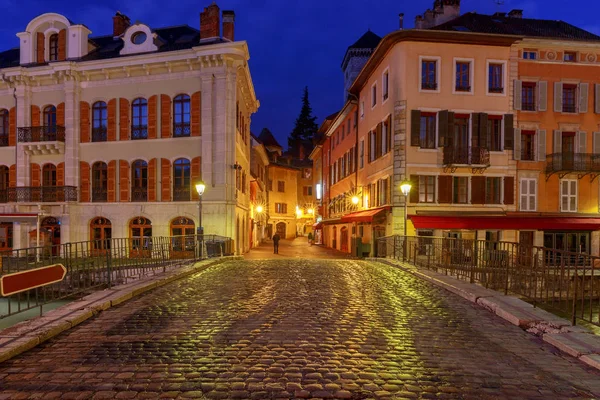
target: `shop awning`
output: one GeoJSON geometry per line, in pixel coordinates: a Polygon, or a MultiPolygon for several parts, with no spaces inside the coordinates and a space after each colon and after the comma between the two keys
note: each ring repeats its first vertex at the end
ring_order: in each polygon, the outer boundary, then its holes
{"type": "Polygon", "coordinates": [[[32,213],[0,213],[0,222],[36,222],[37,220],[38,214],[32,213]]]}
{"type": "Polygon", "coordinates": [[[379,208],[375,209],[356,212],[345,215],[341,218],[341,222],[365,222],[369,223],[373,221],[373,218],[380,213],[385,211],[389,209],[389,207],[379,208]]]}
{"type": "Polygon", "coordinates": [[[465,216],[461,217],[453,216],[431,216],[413,215],[409,217],[416,229],[459,229],[482,230],[582,230],[589,231],[600,230],[600,218],[574,217],[540,216],[519,216],[515,215],[505,216],[465,216]]]}

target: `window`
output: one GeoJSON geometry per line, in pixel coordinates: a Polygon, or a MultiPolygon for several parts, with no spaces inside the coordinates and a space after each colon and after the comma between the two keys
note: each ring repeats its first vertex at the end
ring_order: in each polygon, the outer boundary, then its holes
{"type": "Polygon", "coordinates": [[[175,160],[173,164],[173,201],[191,201],[191,164],[190,160],[183,158],[175,160]]]}
{"type": "Polygon", "coordinates": [[[107,202],[107,192],[108,186],[107,181],[107,164],[103,162],[97,162],[92,165],[92,202],[107,202]]]}
{"type": "Polygon", "coordinates": [[[421,113],[420,136],[420,148],[433,149],[435,148],[436,122],[436,113],[421,113]]]}
{"type": "Polygon", "coordinates": [[[131,38],[131,42],[136,45],[140,45],[144,43],[145,42],[147,37],[146,33],[142,32],[143,31],[139,31],[135,33],[134,33],[131,38]]]}
{"type": "Polygon", "coordinates": [[[377,190],[378,200],[377,202],[378,206],[381,206],[389,203],[389,178],[384,178],[386,179],[382,179],[378,180],[377,185],[377,190]]]}
{"type": "Polygon", "coordinates": [[[576,97],[577,85],[563,84],[562,86],[563,90],[562,101],[562,112],[571,113],[576,113],[576,97]]]}
{"type": "Polygon", "coordinates": [[[456,78],[455,87],[456,91],[463,92],[468,92],[471,90],[470,79],[470,62],[458,61],[456,64],[456,78]]]}
{"type": "Polygon", "coordinates": [[[55,133],[56,133],[57,120],[56,115],[56,109],[57,108],[52,105],[44,108],[43,114],[44,122],[44,126],[48,128],[48,132],[55,133]]]}
{"type": "Polygon", "coordinates": [[[341,139],[343,140],[345,136],[345,126],[343,123],[341,126],[341,139]]]}
{"type": "Polygon", "coordinates": [[[303,195],[306,196],[312,196],[312,186],[304,186],[303,189],[303,195]]]}
{"type": "Polygon", "coordinates": [[[536,111],[536,86],[537,86],[535,82],[522,82],[522,110],[529,111],[536,111]]]}
{"type": "Polygon", "coordinates": [[[148,195],[147,191],[148,181],[148,167],[146,162],[142,160],[137,160],[133,162],[132,173],[132,201],[147,201],[148,195]]]}
{"type": "Polygon", "coordinates": [[[287,204],[285,203],[275,203],[275,213],[282,214],[286,214],[287,212],[287,204]]]}
{"type": "Polygon", "coordinates": [[[435,203],[435,188],[436,176],[419,176],[419,203],[435,203]]]}
{"type": "Polygon", "coordinates": [[[378,85],[374,84],[371,89],[372,105],[372,107],[375,107],[377,103],[377,86],[378,85]]]}
{"type": "Polygon", "coordinates": [[[56,187],[57,183],[57,170],[55,165],[51,164],[45,164],[42,169],[42,186],[45,187],[56,187]]]}
{"type": "Polygon", "coordinates": [[[370,135],[369,146],[369,162],[375,161],[376,157],[376,131],[372,131],[368,134],[370,135]]]}
{"type": "MultiPolygon", "coordinates": [[[[9,167],[5,166],[0,166],[0,191],[3,191],[9,188],[9,167]]],[[[6,196],[6,194],[0,193],[0,203],[5,202],[6,202],[6,198],[1,196],[6,196]]]]}
{"type": "Polygon", "coordinates": [[[563,180],[560,182],[561,190],[561,212],[577,212],[577,180],[563,180]]]}
{"type": "Polygon", "coordinates": [[[485,196],[485,204],[501,204],[501,186],[502,178],[498,177],[486,177],[485,196]]]}
{"type": "Polygon", "coordinates": [[[383,97],[383,101],[384,101],[388,99],[389,91],[389,71],[387,71],[383,74],[382,85],[383,97]]]}
{"type": "Polygon", "coordinates": [[[388,134],[389,132],[387,120],[382,123],[382,125],[381,144],[381,153],[382,155],[387,154],[389,150],[388,147],[388,134]]]}
{"type": "Polygon", "coordinates": [[[283,181],[279,181],[277,182],[278,186],[277,184],[278,190],[278,192],[283,192],[281,193],[285,192],[285,182],[283,181]]]}
{"type": "Polygon", "coordinates": [[[577,53],[575,52],[570,51],[566,51],[564,54],[563,60],[566,62],[576,62],[577,60],[577,53]]]}
{"type": "Polygon", "coordinates": [[[433,60],[423,60],[421,63],[421,90],[437,90],[437,61],[433,60]]]}
{"type": "Polygon", "coordinates": [[[180,252],[186,251],[189,252],[193,251],[195,246],[194,242],[195,226],[194,221],[189,218],[183,217],[177,217],[171,221],[170,228],[171,242],[173,251],[180,252]],[[188,237],[181,237],[186,236],[188,237]]]}
{"type": "Polygon", "coordinates": [[[488,137],[490,141],[489,146],[490,151],[502,151],[502,116],[488,115],[488,137]]]}
{"type": "Polygon", "coordinates": [[[365,100],[361,101],[360,106],[360,114],[361,118],[364,118],[364,113],[365,109],[364,105],[364,101],[365,100]]]}
{"type": "Polygon", "coordinates": [[[531,131],[523,130],[521,133],[521,160],[531,161],[535,161],[535,131],[531,131]]]}
{"type": "Polygon", "coordinates": [[[8,146],[9,143],[8,139],[9,133],[9,112],[5,109],[0,109],[0,147],[8,146]]]}
{"type": "Polygon", "coordinates": [[[336,134],[336,145],[339,145],[340,143],[340,134],[339,130],[336,134]]]}
{"type": "Polygon", "coordinates": [[[468,183],[469,181],[468,177],[453,177],[453,203],[458,204],[464,204],[468,203],[468,183]]]}
{"type": "Polygon", "coordinates": [[[105,254],[108,249],[109,251],[111,247],[112,231],[112,225],[110,220],[102,217],[98,217],[93,219],[90,223],[90,239],[92,242],[92,249],[94,255],[105,254]]]}
{"type": "Polygon", "coordinates": [[[499,64],[489,63],[489,76],[488,89],[489,93],[503,93],[504,88],[503,87],[503,65],[499,64]]]}
{"type": "Polygon", "coordinates": [[[190,98],[187,94],[182,94],[175,97],[173,101],[173,137],[190,137],[190,98]]]}
{"type": "Polygon", "coordinates": [[[357,128],[356,127],[358,122],[358,110],[355,110],[354,117],[354,122],[353,127],[357,128]]]}
{"type": "Polygon", "coordinates": [[[267,190],[269,191],[273,191],[273,182],[270,178],[267,182],[267,190]]]}
{"type": "Polygon", "coordinates": [[[360,143],[359,162],[359,168],[361,168],[361,170],[364,166],[364,152],[365,154],[364,138],[360,143]]]}
{"type": "Polygon", "coordinates": [[[536,207],[537,179],[525,178],[521,179],[520,190],[520,211],[536,211],[536,207]]]}
{"type": "Polygon", "coordinates": [[[129,225],[130,229],[131,247],[131,256],[150,256],[152,232],[152,224],[149,219],[142,217],[137,217],[132,219],[129,225]]]}
{"type": "Polygon", "coordinates": [[[58,34],[52,34],[49,39],[49,61],[57,61],[58,59],[58,45],[59,41],[58,38],[58,34]]]}
{"type": "Polygon", "coordinates": [[[107,105],[104,101],[99,101],[94,103],[92,107],[92,142],[103,142],[107,141],[107,105]]]}
{"type": "Polygon", "coordinates": [[[533,60],[537,59],[537,52],[535,51],[523,51],[523,59],[528,59],[533,60]]]}
{"type": "Polygon", "coordinates": [[[347,121],[347,131],[348,135],[350,135],[351,129],[351,118],[352,120],[351,116],[347,121]]]}
{"type": "Polygon", "coordinates": [[[147,108],[147,100],[143,98],[136,98],[132,103],[132,125],[131,138],[134,140],[143,139],[147,139],[148,135],[147,126],[148,119],[147,108]]]}

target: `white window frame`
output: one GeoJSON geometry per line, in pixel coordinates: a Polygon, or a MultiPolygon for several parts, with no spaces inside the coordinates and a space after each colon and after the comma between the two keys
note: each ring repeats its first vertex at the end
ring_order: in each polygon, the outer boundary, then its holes
{"type": "Polygon", "coordinates": [[[365,165],[364,159],[365,153],[365,140],[363,139],[362,138],[360,142],[359,153],[359,169],[363,169],[365,165]]]}
{"type": "Polygon", "coordinates": [[[537,210],[537,197],[538,187],[536,178],[521,178],[519,181],[519,210],[522,211],[533,212],[537,210]],[[530,183],[531,181],[535,182],[535,193],[529,193],[530,183]],[[534,209],[529,209],[529,201],[531,197],[533,197],[535,206],[534,209]],[[526,185],[528,192],[523,194],[523,182],[525,181],[529,183],[526,185]],[[524,202],[523,200],[524,196],[527,200],[524,202]],[[526,205],[526,207],[523,206],[526,205]]]}
{"type": "Polygon", "coordinates": [[[389,97],[389,67],[383,71],[382,76],[382,105],[386,103],[388,101],[389,97]]]}
{"type": "Polygon", "coordinates": [[[538,60],[539,56],[539,54],[537,50],[525,50],[525,48],[522,52],[522,59],[527,60],[538,60]],[[525,58],[525,53],[531,53],[535,54],[535,58],[533,59],[529,58],[525,58]]]}
{"type": "Polygon", "coordinates": [[[365,115],[365,108],[364,99],[362,99],[360,105],[360,118],[363,119],[365,115]]]}
{"type": "Polygon", "coordinates": [[[371,109],[374,109],[377,105],[377,81],[371,85],[371,109]]]}
{"type": "Polygon", "coordinates": [[[485,81],[486,95],[490,96],[501,97],[506,97],[507,93],[507,83],[508,85],[507,76],[507,61],[503,60],[488,59],[486,62],[486,79],[485,81]],[[489,93],[489,68],[490,64],[498,64],[502,65],[502,75],[503,93],[489,93]]]}
{"type": "Polygon", "coordinates": [[[575,179],[561,179],[559,187],[559,206],[561,212],[577,212],[578,206],[578,198],[577,194],[578,190],[578,181],[575,179]],[[563,197],[567,197],[568,202],[569,206],[571,203],[570,201],[573,197],[575,200],[575,209],[563,209],[563,197]],[[563,193],[563,185],[567,183],[567,186],[569,193],[565,195],[563,193]],[[571,183],[575,183],[575,193],[570,193],[571,183]]]}
{"type": "MultiPolygon", "coordinates": [[[[498,116],[502,117],[501,118],[501,122],[500,143],[500,150],[493,150],[495,151],[490,150],[490,153],[499,154],[504,152],[504,137],[505,121],[504,114],[499,114],[496,112],[491,111],[486,113],[489,115],[498,116]]],[[[490,136],[488,136],[488,140],[492,140],[490,136]]],[[[488,147],[490,147],[489,144],[488,147]]]]}
{"type": "Polygon", "coordinates": [[[453,78],[452,93],[459,95],[474,95],[475,87],[474,77],[475,63],[475,58],[463,58],[453,57],[453,78]],[[470,64],[469,71],[469,77],[470,91],[456,91],[456,81],[457,63],[460,62],[467,62],[470,64]]]}
{"type": "Polygon", "coordinates": [[[428,93],[440,93],[441,89],[441,56],[419,56],[419,71],[418,86],[419,92],[428,93]],[[422,89],[422,65],[423,61],[436,61],[436,78],[437,88],[434,90],[422,89]]]}
{"type": "Polygon", "coordinates": [[[436,204],[438,199],[438,192],[437,194],[438,189],[438,185],[437,181],[438,175],[418,175],[419,179],[418,194],[419,199],[418,202],[420,205],[423,204],[436,204]],[[424,181],[427,178],[433,178],[433,201],[431,202],[426,202],[428,201],[421,202],[421,190],[422,184],[421,179],[422,177],[424,181]]]}

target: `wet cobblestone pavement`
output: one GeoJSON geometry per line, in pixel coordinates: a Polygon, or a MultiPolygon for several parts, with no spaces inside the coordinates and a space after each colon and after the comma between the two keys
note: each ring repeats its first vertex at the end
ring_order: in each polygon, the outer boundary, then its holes
{"type": "Polygon", "coordinates": [[[362,261],[308,260],[287,259],[227,262],[129,301],[18,357],[0,365],[0,399],[53,398],[68,399],[229,398],[248,399],[283,398],[364,399],[368,398],[533,399],[592,398],[600,393],[600,374],[590,368],[490,313],[450,293],[421,281],[398,269],[362,261]]]}

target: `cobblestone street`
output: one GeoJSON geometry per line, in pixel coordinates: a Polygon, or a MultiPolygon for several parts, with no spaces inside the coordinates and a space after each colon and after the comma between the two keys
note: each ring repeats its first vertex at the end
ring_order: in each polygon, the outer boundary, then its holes
{"type": "Polygon", "coordinates": [[[221,264],[127,302],[16,358],[0,364],[0,399],[51,398],[65,399],[220,398],[260,399],[265,398],[429,398],[534,399],[591,398],[600,395],[600,374],[491,313],[452,294],[423,282],[409,274],[389,266],[360,261],[282,259],[233,261],[221,264]]]}

